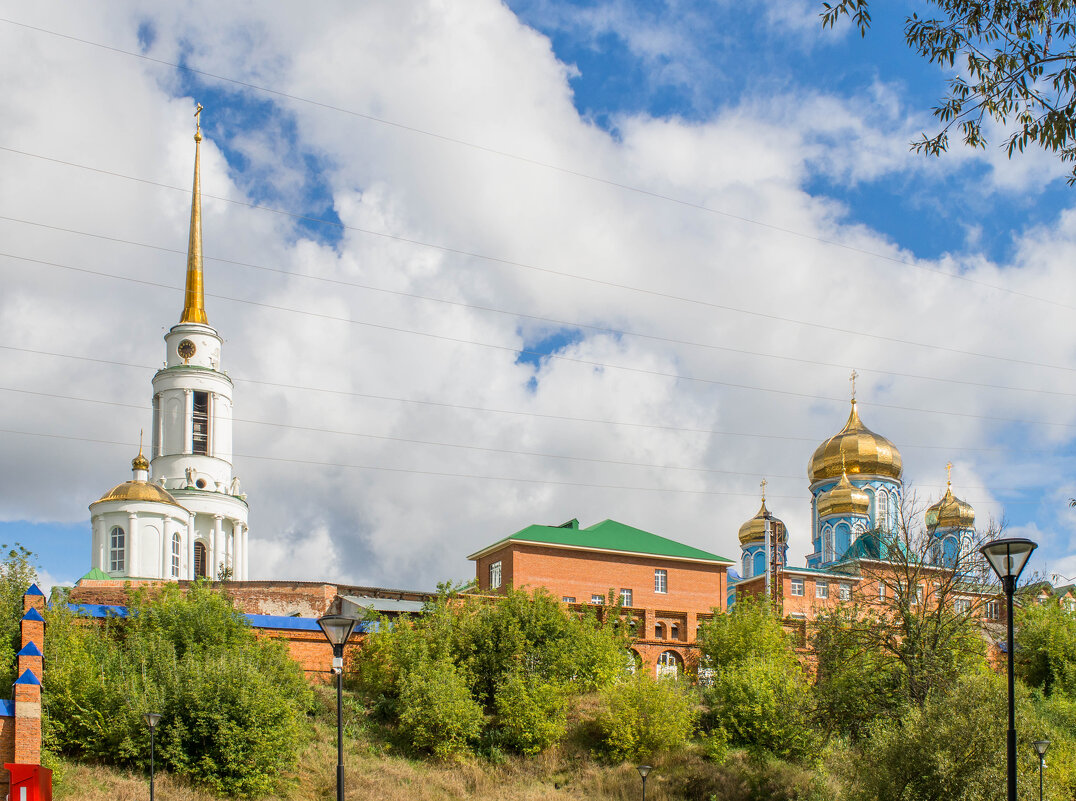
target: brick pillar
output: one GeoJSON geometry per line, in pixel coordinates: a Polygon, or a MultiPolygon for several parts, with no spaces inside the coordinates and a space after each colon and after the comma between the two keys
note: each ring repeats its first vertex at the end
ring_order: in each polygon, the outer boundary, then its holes
{"type": "Polygon", "coordinates": [[[36,643],[30,642],[17,653],[17,675],[21,676],[27,671],[31,672],[40,680],[43,675],[43,655],[36,643]]]}
{"type": "Polygon", "coordinates": [[[23,604],[23,609],[24,613],[28,611],[32,608],[43,614],[45,610],[45,598],[44,594],[36,584],[32,584],[27,590],[24,595],[23,604]]]}
{"type": "Polygon", "coordinates": [[[14,688],[15,722],[14,763],[35,765],[40,764],[41,748],[41,687],[39,679],[30,671],[26,671],[15,681],[14,688]]]}
{"type": "Polygon", "coordinates": [[[21,623],[21,641],[20,645],[23,649],[32,642],[36,644],[40,650],[44,651],[44,619],[39,611],[32,607],[23,617],[21,623]]]}

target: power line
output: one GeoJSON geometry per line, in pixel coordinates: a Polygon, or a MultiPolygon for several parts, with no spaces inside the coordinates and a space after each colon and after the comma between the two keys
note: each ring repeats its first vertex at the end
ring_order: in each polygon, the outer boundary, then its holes
{"type": "MultiPolygon", "coordinates": [[[[858,372],[997,390],[1076,398],[1076,393],[1040,388],[1019,387],[984,383],[946,377],[931,376],[838,363],[699,342],[542,316],[494,307],[435,297],[317,275],[299,273],[289,270],[219,257],[204,255],[204,260],[272,273],[293,278],[326,283],[473,310],[492,313],[561,326],[589,330],[621,337],[633,337],[671,344],[702,348],[743,355],[781,360],[810,365],[848,370],[855,368],[858,372]]],[[[23,219],[0,215],[0,220],[122,244],[185,256],[187,251],[23,219]]]]}
{"type": "MultiPolygon", "coordinates": [[[[501,482],[564,486],[576,488],[640,492],[662,492],[714,496],[758,498],[756,492],[737,492],[660,487],[652,487],[587,483],[571,481],[435,471],[360,464],[322,461],[239,453],[234,453],[239,458],[311,466],[353,469],[425,476],[501,482]]],[[[31,432],[0,428],[0,433],[7,434],[128,447],[132,443],[42,432],[31,432]]],[[[766,497],[786,500],[804,500],[801,495],[774,495],[766,497]]],[[[1033,500],[1024,501],[1005,501],[1006,504],[1039,503],[1033,500]]],[[[973,499],[967,503],[997,503],[997,501],[973,499]]]]}
{"type": "MultiPolygon", "coordinates": [[[[295,385],[234,376],[229,374],[235,382],[288,390],[435,407],[439,408],[563,421],[710,435],[797,442],[819,443],[826,438],[717,430],[638,422],[567,416],[517,410],[492,408],[423,399],[407,398],[322,387],[295,385]]],[[[0,344],[0,349],[31,354],[146,370],[157,370],[155,366],[0,344]]],[[[934,450],[991,453],[1012,453],[1051,454],[1051,449],[988,448],[931,444],[913,445],[902,445],[907,450],[934,450]]]]}
{"type": "Polygon", "coordinates": [[[928,267],[918,263],[895,257],[707,206],[680,198],[605,178],[537,159],[506,151],[369,114],[300,96],[256,84],[194,68],[187,65],[155,58],[148,55],[0,17],[0,22],[119,54],[220,81],[285,99],[344,114],[378,124],[568,175],[585,180],[792,236],[923,271],[935,275],[963,281],[975,285],[1065,309],[1076,310],[1075,306],[990,283],[959,274],[928,267]]]}
{"type": "MultiPolygon", "coordinates": [[[[555,353],[545,353],[510,346],[484,342],[355,319],[206,292],[204,296],[246,305],[396,333],[400,333],[534,357],[551,359],[593,368],[614,369],[648,376],[700,383],[747,391],[762,392],[780,396],[839,403],[846,403],[844,399],[700,377],[624,365],[601,362],[555,353]]],[[[954,411],[914,407],[874,402],[875,407],[915,413],[933,414],[1006,423],[1076,428],[1076,423],[1016,419],[954,411]]],[[[173,285],[120,275],[7,253],[0,251],[0,256],[85,274],[174,291],[182,289],[173,285]]]]}
{"type": "MultiPolygon", "coordinates": [[[[352,226],[336,221],[313,217],[258,204],[208,194],[203,191],[202,196],[256,210],[266,211],[303,221],[322,223],[361,233],[428,248],[454,255],[478,259],[505,266],[515,267],[660,298],[744,315],[761,319],[908,346],[1067,372],[1076,372],[1076,368],[954,348],[948,346],[844,328],[770,313],[735,307],[695,298],[595,278],[437,244],[399,235],[352,226]]],[[[181,192],[188,193],[188,189],[27,152],[0,145],[0,150],[63,165],[181,192]]]]}

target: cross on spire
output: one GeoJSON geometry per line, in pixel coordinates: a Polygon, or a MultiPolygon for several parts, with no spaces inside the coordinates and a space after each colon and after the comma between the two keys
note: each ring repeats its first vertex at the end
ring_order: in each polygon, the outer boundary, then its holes
{"type": "Polygon", "coordinates": [[[951,486],[951,472],[953,465],[951,461],[946,463],[947,475],[947,486],[951,486]]]}
{"type": "Polygon", "coordinates": [[[764,477],[760,482],[761,494],[763,503],[765,500],[765,490],[768,482],[764,477]]]}
{"type": "Polygon", "coordinates": [[[196,120],[196,133],[200,134],[200,115],[204,108],[201,103],[197,103],[197,107],[194,116],[196,120]]]}
{"type": "Polygon", "coordinates": [[[850,376],[851,388],[851,398],[854,403],[856,396],[855,382],[858,375],[859,375],[855,369],[853,369],[850,376]]]}

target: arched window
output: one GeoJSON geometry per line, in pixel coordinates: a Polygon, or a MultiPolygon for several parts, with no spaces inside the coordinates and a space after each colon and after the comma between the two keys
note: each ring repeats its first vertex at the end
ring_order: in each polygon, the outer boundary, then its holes
{"type": "Polygon", "coordinates": [[[877,493],[875,502],[873,523],[874,527],[885,531],[889,531],[888,520],[888,502],[889,494],[883,489],[879,489],[877,493]]]}
{"type": "Polygon", "coordinates": [[[659,622],[655,626],[655,639],[664,639],[664,628],[663,624],[659,622]]]}
{"type": "Polygon", "coordinates": [[[207,570],[207,556],[205,543],[200,542],[196,542],[194,547],[195,565],[194,573],[196,578],[204,578],[208,577],[207,570]]]}
{"type": "Polygon", "coordinates": [[[175,532],[172,537],[171,548],[171,565],[173,578],[179,578],[180,572],[181,539],[179,533],[175,532]]]}
{"type": "Polygon", "coordinates": [[[116,526],[111,529],[110,538],[110,572],[123,572],[125,569],[125,532],[123,528],[116,526]]]}
{"type": "Polygon", "coordinates": [[[867,486],[862,487],[862,488],[869,498],[869,504],[868,513],[871,520],[877,519],[876,497],[873,489],[867,486]]]}
{"type": "Polygon", "coordinates": [[[750,578],[752,574],[751,571],[751,557],[750,553],[745,553],[743,557],[743,578],[750,578]]]}
{"type": "Polygon", "coordinates": [[[677,624],[672,624],[670,627],[670,639],[675,640],[679,640],[679,629],[677,624]]]}
{"type": "Polygon", "coordinates": [[[850,537],[850,531],[848,525],[844,523],[840,523],[836,528],[834,537],[835,545],[834,558],[838,558],[844,555],[847,551],[851,544],[850,537]]]}
{"type": "Polygon", "coordinates": [[[948,567],[954,567],[957,561],[960,546],[957,537],[953,534],[944,539],[942,547],[942,560],[944,565],[948,567]]]}
{"type": "Polygon", "coordinates": [[[834,561],[833,550],[834,550],[833,541],[833,528],[827,525],[823,531],[823,562],[827,563],[834,561]]]}
{"type": "Polygon", "coordinates": [[[889,512],[888,517],[888,531],[893,532],[897,532],[898,518],[898,496],[895,490],[889,494],[888,505],[889,512]]]}
{"type": "Polygon", "coordinates": [[[755,553],[753,560],[753,566],[752,575],[756,576],[764,574],[766,570],[765,552],[760,550],[755,553]]]}
{"type": "Polygon", "coordinates": [[[670,650],[662,653],[658,659],[657,674],[659,677],[664,676],[671,676],[675,677],[680,670],[682,662],[679,656],[676,652],[670,650]]]}

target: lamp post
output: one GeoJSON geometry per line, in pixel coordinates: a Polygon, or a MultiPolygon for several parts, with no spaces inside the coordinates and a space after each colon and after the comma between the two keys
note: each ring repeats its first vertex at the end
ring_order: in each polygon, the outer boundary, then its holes
{"type": "Polygon", "coordinates": [[[1037,544],[1027,538],[1007,538],[991,541],[979,549],[1001,581],[1007,599],[1008,708],[1007,757],[1007,801],[1016,801],[1016,741],[1014,687],[1013,599],[1016,583],[1037,544]]]}
{"type": "Polygon", "coordinates": [[[1039,801],[1043,801],[1043,776],[1044,760],[1045,754],[1050,744],[1050,740],[1035,740],[1032,744],[1038,756],[1039,762],[1040,785],[1039,790],[1039,801]]]}
{"type": "Polygon", "coordinates": [[[645,801],[646,797],[646,780],[649,773],[652,769],[650,765],[639,765],[637,768],[642,780],[642,801],[645,801]]]}
{"type": "Polygon", "coordinates": [[[150,801],[154,801],[155,755],[155,739],[154,737],[155,729],[163,715],[153,712],[148,712],[143,714],[143,718],[150,731],[151,747],[150,782],[150,801]]]}
{"type": "Polygon", "coordinates": [[[342,687],[343,665],[343,649],[351,635],[357,621],[352,618],[340,615],[327,615],[318,619],[318,623],[333,648],[332,672],[336,675],[337,685],[338,762],[337,767],[337,801],[344,801],[343,733],[342,718],[342,687]]]}

